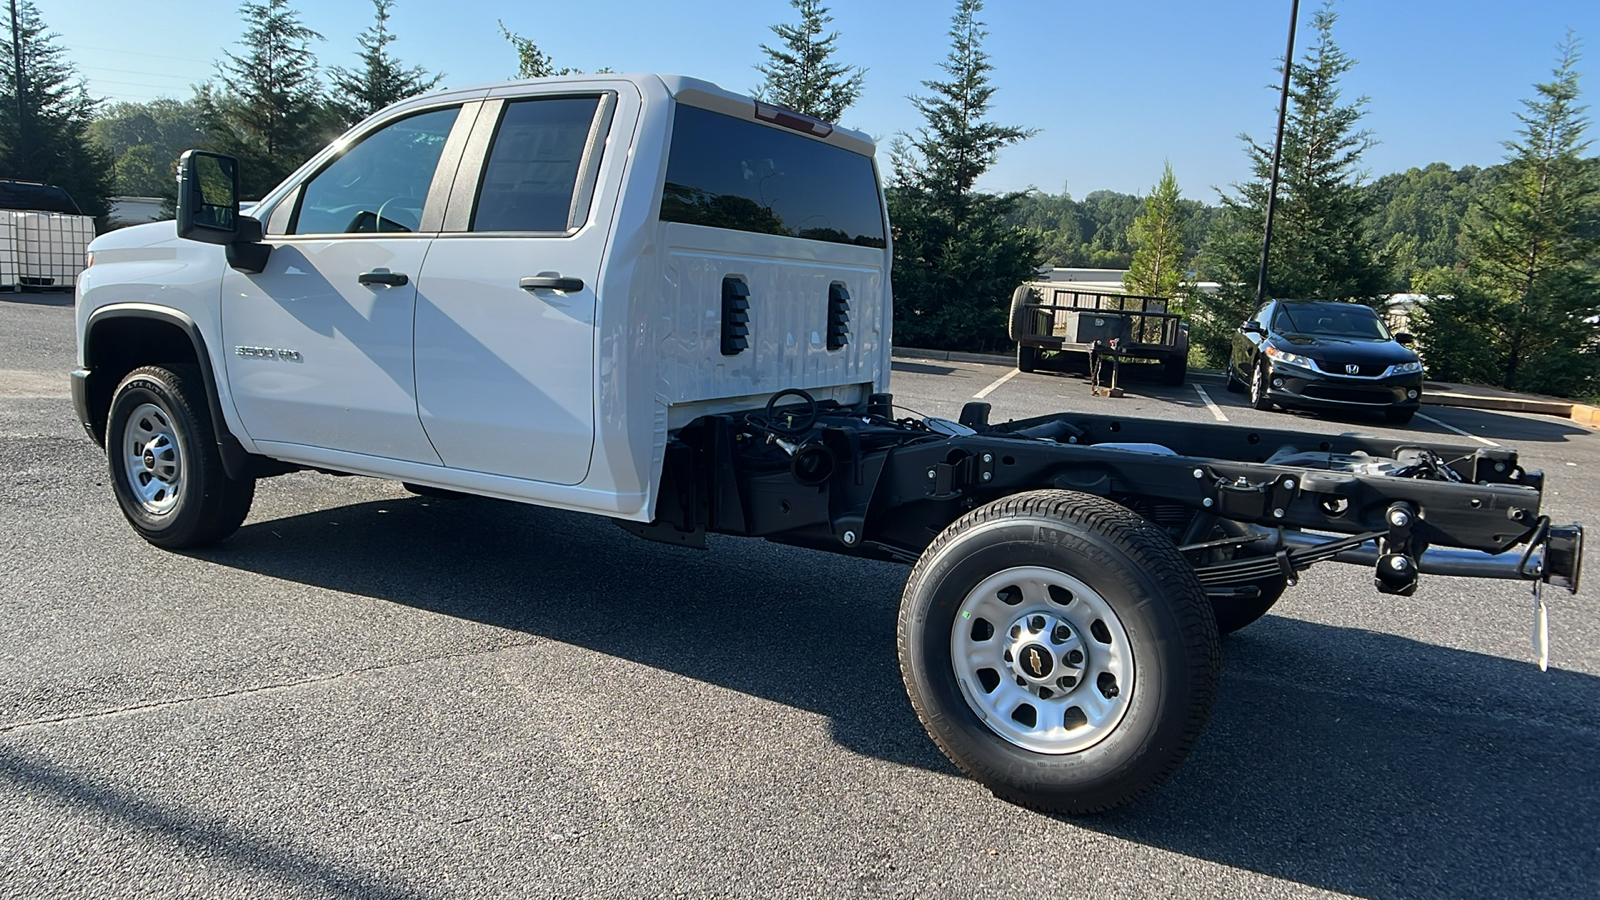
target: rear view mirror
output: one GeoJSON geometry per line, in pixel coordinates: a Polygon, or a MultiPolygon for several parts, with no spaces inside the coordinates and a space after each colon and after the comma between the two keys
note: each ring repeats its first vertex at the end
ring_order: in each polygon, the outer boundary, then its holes
{"type": "Polygon", "coordinates": [[[177,212],[177,234],[181,238],[216,244],[228,244],[238,239],[240,217],[238,207],[238,162],[230,157],[205,151],[189,150],[180,158],[177,212]]]}

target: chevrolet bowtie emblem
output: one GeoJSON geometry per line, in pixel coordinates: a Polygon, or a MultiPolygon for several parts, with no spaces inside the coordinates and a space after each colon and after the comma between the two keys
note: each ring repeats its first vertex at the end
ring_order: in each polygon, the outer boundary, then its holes
{"type": "Polygon", "coordinates": [[[1035,676],[1040,676],[1043,674],[1041,666],[1040,655],[1038,649],[1029,649],[1029,665],[1035,676]]]}

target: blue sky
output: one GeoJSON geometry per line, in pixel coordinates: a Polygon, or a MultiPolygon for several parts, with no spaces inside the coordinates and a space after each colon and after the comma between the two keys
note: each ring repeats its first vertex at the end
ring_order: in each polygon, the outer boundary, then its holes
{"type": "MultiPolygon", "coordinates": [[[[1215,202],[1215,190],[1248,175],[1239,133],[1270,139],[1275,117],[1274,61],[1283,51],[1289,0],[1081,2],[1077,0],[990,0],[984,13],[996,87],[992,117],[1002,123],[1042,129],[1037,136],[1007,150],[978,186],[991,190],[1038,188],[1081,196],[1099,188],[1145,193],[1169,158],[1186,196],[1215,202]]],[[[1550,75],[1557,44],[1570,26],[1586,41],[1584,97],[1593,104],[1600,89],[1600,3],[1595,0],[1342,0],[1335,38],[1360,64],[1342,81],[1346,96],[1371,98],[1365,125],[1380,142],[1365,158],[1372,176],[1435,162],[1488,165],[1503,158],[1502,141],[1514,136],[1519,101],[1550,75]]],[[[615,0],[492,2],[488,0],[399,0],[390,24],[401,40],[390,46],[407,62],[447,73],[447,87],[501,80],[515,72],[515,54],[497,32],[496,19],[534,40],[562,66],[681,73],[747,92],[758,83],[759,44],[776,40],[768,26],[793,19],[787,0],[615,0]]],[[[116,101],[185,95],[243,31],[235,6],[225,0],[35,0],[95,93],[116,101]]],[[[841,61],[868,68],[864,95],[843,121],[883,140],[920,124],[908,99],[946,56],[952,0],[832,0],[841,61]]],[[[355,36],[371,23],[371,0],[293,0],[305,24],[326,36],[313,47],[323,65],[354,66],[355,36]]],[[[1316,0],[1302,3],[1299,47],[1304,47],[1316,0]]]]}

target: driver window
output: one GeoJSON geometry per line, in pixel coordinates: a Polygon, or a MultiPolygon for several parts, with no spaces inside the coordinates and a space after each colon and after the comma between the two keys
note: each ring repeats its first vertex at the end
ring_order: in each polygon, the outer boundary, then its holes
{"type": "Polygon", "coordinates": [[[417,230],[428,193],[447,138],[457,118],[459,107],[424,112],[389,124],[350,147],[305,185],[291,234],[406,233],[417,230]]]}

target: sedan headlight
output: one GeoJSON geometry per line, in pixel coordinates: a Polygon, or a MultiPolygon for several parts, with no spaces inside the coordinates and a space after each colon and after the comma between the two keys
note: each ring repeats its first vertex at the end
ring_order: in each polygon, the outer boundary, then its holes
{"type": "Polygon", "coordinates": [[[1419,361],[1412,361],[1403,363],[1395,364],[1390,367],[1390,375],[1397,375],[1419,373],[1423,371],[1423,364],[1419,361]]]}
{"type": "Polygon", "coordinates": [[[1302,356],[1282,350],[1274,346],[1268,345],[1265,350],[1266,355],[1275,361],[1307,368],[1312,368],[1311,360],[1302,356]]]}

